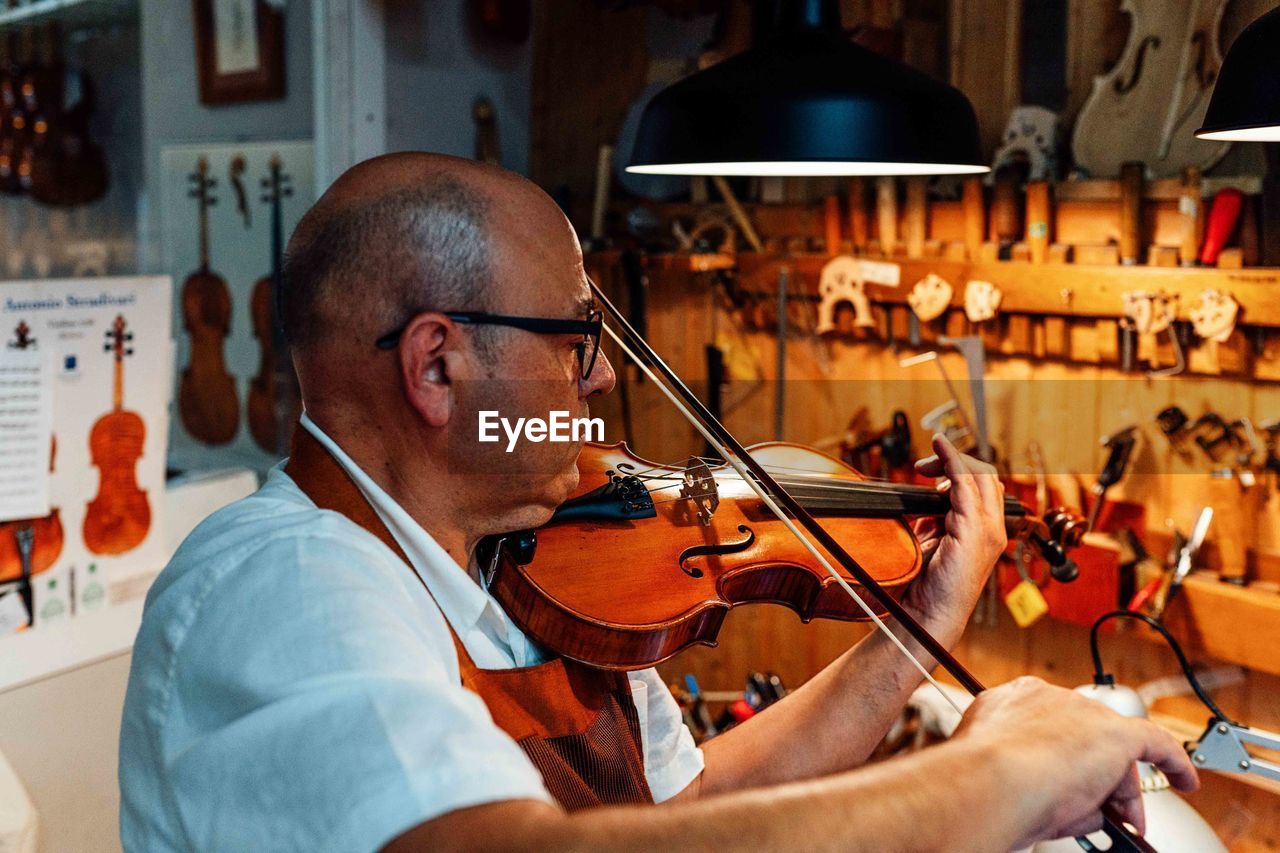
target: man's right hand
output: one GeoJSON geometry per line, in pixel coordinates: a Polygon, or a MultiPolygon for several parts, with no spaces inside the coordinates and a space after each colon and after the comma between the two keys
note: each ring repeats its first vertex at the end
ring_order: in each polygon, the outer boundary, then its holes
{"type": "Polygon", "coordinates": [[[1150,762],[1162,770],[1176,789],[1191,792],[1198,787],[1197,774],[1181,743],[1149,720],[1121,716],[1100,703],[1075,692],[1026,676],[985,692],[973,702],[955,735],[955,740],[975,740],[988,744],[1007,776],[1009,796],[1023,812],[1028,830],[1019,847],[1047,838],[1083,835],[1102,828],[1101,805],[1110,805],[1121,818],[1144,833],[1145,823],[1135,761],[1150,762]]]}

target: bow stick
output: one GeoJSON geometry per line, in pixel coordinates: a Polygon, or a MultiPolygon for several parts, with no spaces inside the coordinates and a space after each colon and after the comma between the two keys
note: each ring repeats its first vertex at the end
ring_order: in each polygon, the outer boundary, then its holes
{"type": "MultiPolygon", "coordinates": [[[[795,523],[799,522],[818,543],[847,570],[935,661],[975,698],[986,687],[865,570],[795,498],[790,495],[707,408],[628,321],[594,281],[587,278],[593,295],[609,319],[622,333],[621,337],[609,324],[604,329],[627,356],[641,368],[687,420],[733,468],[875,624],[956,710],[960,710],[919,660],[891,630],[873,608],[862,599],[795,523]]],[[[1146,841],[1130,832],[1113,809],[1103,805],[1103,829],[1112,842],[1108,850],[1118,853],[1158,853],[1146,841]]],[[[1076,840],[1085,851],[1099,850],[1083,836],[1076,840]]]]}

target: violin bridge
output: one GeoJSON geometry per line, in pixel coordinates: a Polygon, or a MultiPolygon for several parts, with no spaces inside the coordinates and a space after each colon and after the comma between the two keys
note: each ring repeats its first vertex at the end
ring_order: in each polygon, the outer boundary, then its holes
{"type": "Polygon", "coordinates": [[[697,457],[690,457],[686,463],[681,490],[681,497],[694,503],[700,523],[705,526],[709,526],[719,503],[718,491],[714,476],[704,461],[697,457]]]}

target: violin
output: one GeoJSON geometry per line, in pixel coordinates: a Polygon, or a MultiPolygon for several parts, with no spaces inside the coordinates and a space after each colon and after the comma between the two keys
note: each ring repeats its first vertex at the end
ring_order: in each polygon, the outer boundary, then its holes
{"type": "Polygon", "coordinates": [[[1093,90],[1077,117],[1072,145],[1075,162],[1095,177],[1116,177],[1126,162],[1142,162],[1158,177],[1178,177],[1187,166],[1209,169],[1223,157],[1230,144],[1197,139],[1193,132],[1201,125],[1222,61],[1219,31],[1228,0],[1190,0],[1181,4],[1162,0],[1123,0],[1120,8],[1131,17],[1129,37],[1120,60],[1109,72],[1094,79],[1093,90]]]}
{"type": "MultiPolygon", "coordinates": [[[[747,449],[686,385],[595,283],[590,288],[606,319],[604,331],[705,440],[718,457],[716,468],[695,457],[682,467],[657,465],[635,457],[622,446],[587,445],[579,461],[581,481],[577,491],[541,529],[492,537],[476,550],[484,582],[518,626],[530,637],[555,652],[588,664],[617,669],[639,668],[664,660],[690,644],[713,641],[727,611],[737,604],[769,600],[792,608],[803,618],[857,618],[860,610],[959,714],[960,710],[925,666],[886,623],[890,617],[966,690],[976,696],[986,687],[899,602],[903,589],[920,572],[921,549],[905,519],[947,512],[949,497],[929,487],[867,482],[847,464],[806,448],[776,442],[747,449]]],[[[1006,496],[1006,524],[1014,535],[1033,542],[1052,566],[1070,564],[1066,551],[1083,537],[1083,519],[1058,511],[1039,519],[1006,496]]],[[[1104,830],[1112,842],[1108,850],[1155,853],[1151,846],[1128,830],[1113,809],[1103,806],[1104,830]]],[[[1078,840],[1084,850],[1097,850],[1085,837],[1078,840]]]]}
{"type": "Polygon", "coordinates": [[[291,363],[277,327],[274,308],[280,285],[284,244],[282,208],[283,199],[292,195],[289,176],[283,173],[280,157],[273,157],[270,166],[270,177],[263,181],[265,192],[263,201],[271,206],[271,273],[256,281],[251,297],[251,308],[253,335],[259,341],[260,357],[258,374],[250,380],[248,404],[248,425],[253,439],[263,450],[274,454],[281,453],[288,436],[281,436],[280,424],[297,420],[291,404],[282,397],[294,388],[294,380],[291,363]]]}
{"type": "MultiPolygon", "coordinates": [[[[0,60],[0,109],[3,113],[0,117],[0,192],[11,194],[21,194],[25,192],[19,173],[19,162],[27,147],[30,136],[30,121],[21,92],[24,71],[19,64],[17,43],[13,34],[9,34],[3,43],[5,47],[4,55],[0,60]]],[[[29,33],[24,32],[22,45],[26,50],[26,60],[30,59],[29,33]]]]}
{"type": "MultiPolygon", "coordinates": [[[[664,465],[641,459],[624,444],[586,444],[579,458],[580,486],[545,527],[487,541],[478,558],[493,569],[489,589],[517,624],[541,644],[563,656],[605,668],[632,669],[652,666],[695,644],[713,645],[726,613],[736,605],[763,601],[789,607],[806,623],[816,618],[863,622],[869,618],[731,467],[695,457],[683,465],[664,465]],[[644,554],[644,559],[598,583],[582,582],[583,554],[644,554]]],[[[839,541],[858,549],[860,565],[896,601],[921,571],[923,556],[906,518],[946,514],[950,497],[930,486],[868,480],[850,465],[811,447],[774,441],[748,450],[839,541]]],[[[1005,515],[1011,538],[1022,534],[1029,510],[1013,497],[1005,496],[1005,515]]],[[[1054,537],[1075,544],[1084,530],[1068,513],[1053,515],[1054,537]]],[[[1042,553],[1053,563],[1067,560],[1063,550],[1042,537],[1042,553]]],[[[845,571],[840,578],[864,599],[869,591],[859,578],[845,571]]],[[[876,615],[885,615],[886,607],[873,605],[876,615]]]]}
{"type": "MultiPolygon", "coordinates": [[[[40,573],[50,568],[60,556],[64,543],[64,531],[61,521],[59,508],[53,506],[49,515],[38,518],[15,520],[0,523],[0,582],[5,582],[40,573]],[[21,536],[29,536],[29,565],[24,569],[21,536]]],[[[23,350],[35,345],[35,339],[30,336],[30,327],[21,320],[15,330],[15,339],[9,343],[9,348],[23,350]]],[[[53,472],[56,453],[56,437],[51,437],[49,471],[53,472]]]]}
{"type": "Polygon", "coordinates": [[[83,72],[67,68],[58,51],[60,40],[56,24],[50,24],[46,32],[44,61],[30,76],[30,86],[24,84],[23,92],[28,114],[32,116],[30,136],[19,164],[19,174],[25,188],[34,199],[50,206],[71,207],[90,203],[102,197],[107,191],[108,178],[104,152],[90,137],[89,124],[94,105],[94,91],[91,79],[83,72]]]}
{"type": "Polygon", "coordinates": [[[124,318],[118,315],[107,334],[106,351],[112,353],[114,360],[113,406],[111,411],[99,418],[92,428],[89,440],[92,463],[100,470],[98,494],[88,503],[82,529],[85,545],[92,553],[113,555],[130,551],[144,540],[150,528],[151,513],[147,494],[136,482],[136,463],[143,453],[146,431],[145,424],[139,415],[123,408],[123,365],[125,356],[132,355],[132,333],[127,332],[124,318]]]}
{"type": "Polygon", "coordinates": [[[208,209],[215,201],[210,192],[216,181],[208,175],[208,162],[202,157],[190,179],[194,183],[190,195],[198,200],[200,265],[184,282],[181,296],[184,324],[190,338],[191,348],[189,364],[183,371],[179,387],[179,413],[183,424],[189,434],[203,443],[217,445],[228,443],[235,437],[239,423],[239,405],[234,378],[226,368],[223,344],[230,331],[231,299],[226,281],[209,267],[208,209]]]}

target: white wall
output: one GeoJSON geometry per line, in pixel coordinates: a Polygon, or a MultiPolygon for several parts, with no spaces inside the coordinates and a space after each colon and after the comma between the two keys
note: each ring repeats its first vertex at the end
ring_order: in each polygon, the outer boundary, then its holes
{"type": "Polygon", "coordinates": [[[478,96],[487,96],[495,108],[502,166],[527,175],[529,160],[530,77],[532,36],[520,45],[501,44],[469,30],[466,14],[467,0],[421,0],[386,4],[386,43],[385,96],[388,151],[421,150],[473,157],[476,143],[471,107],[478,96]]]}
{"type": "Polygon", "coordinates": [[[130,655],[125,654],[0,694],[0,750],[14,768],[41,816],[39,853],[110,853],[121,850],[118,831],[119,791],[117,781],[117,747],[130,655]]]}

